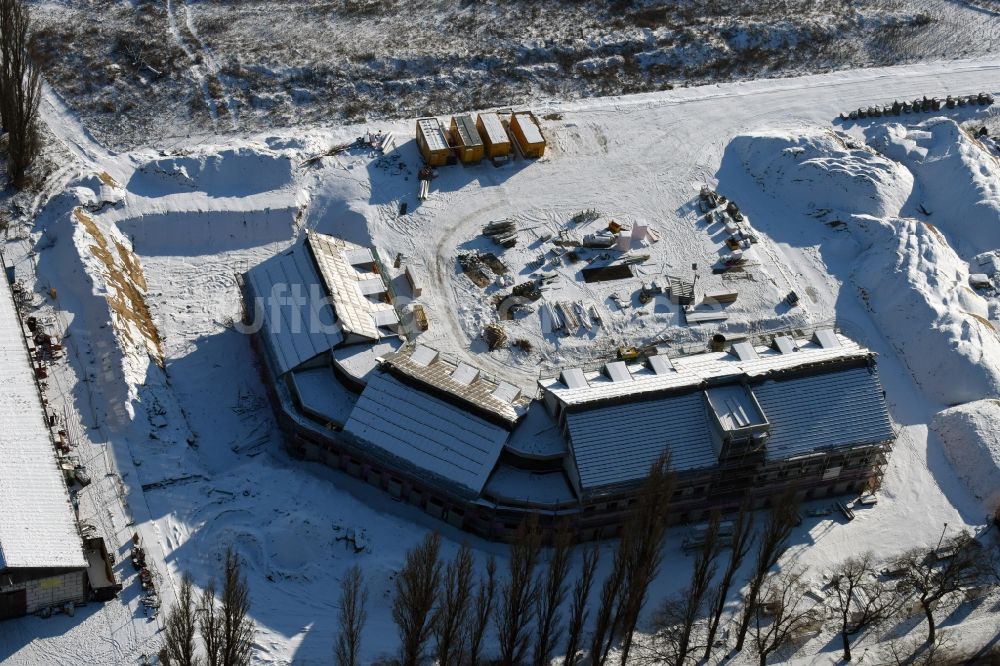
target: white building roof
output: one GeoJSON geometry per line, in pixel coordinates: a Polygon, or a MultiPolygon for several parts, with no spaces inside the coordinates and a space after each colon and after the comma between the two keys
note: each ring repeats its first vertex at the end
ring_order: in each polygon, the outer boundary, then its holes
{"type": "Polygon", "coordinates": [[[512,116],[513,121],[517,123],[521,130],[526,142],[530,144],[542,143],[544,140],[539,128],[531,115],[527,113],[517,113],[512,116]]]}
{"type": "Polygon", "coordinates": [[[432,473],[447,481],[480,493],[496,463],[509,432],[423,391],[405,384],[388,373],[374,372],[343,429],[405,465],[432,473]]]}
{"type": "Polygon", "coordinates": [[[0,570],[28,568],[81,568],[87,565],[62,474],[57,465],[43,410],[34,380],[34,373],[27,354],[20,322],[17,317],[9,283],[0,275],[0,378],[0,507],[0,570]]]}
{"type": "Polygon", "coordinates": [[[398,321],[393,306],[374,297],[387,291],[387,287],[379,274],[364,269],[364,265],[355,263],[363,247],[338,238],[313,232],[308,235],[306,241],[312,252],[321,276],[335,308],[337,318],[345,334],[353,334],[373,340],[380,339],[379,321],[398,321]]]}
{"type": "Polygon", "coordinates": [[[313,308],[312,304],[323,296],[320,278],[306,249],[300,244],[284,252],[268,259],[247,272],[247,280],[254,308],[262,319],[261,337],[270,350],[279,376],[343,342],[343,335],[331,307],[313,308]]]}
{"type": "Polygon", "coordinates": [[[435,118],[421,118],[417,120],[417,124],[421,131],[430,150],[434,151],[441,150],[446,150],[448,146],[447,140],[439,121],[435,118]]]}
{"type": "Polygon", "coordinates": [[[494,113],[481,113],[479,116],[491,145],[509,143],[509,139],[498,114],[494,113]]]}
{"type": "Polygon", "coordinates": [[[708,352],[670,359],[672,369],[657,361],[654,365],[659,370],[655,370],[648,364],[635,364],[628,367],[633,381],[614,381],[601,371],[584,372],[578,369],[563,370],[560,376],[544,378],[539,381],[542,387],[567,406],[623,397],[641,398],[642,394],[697,386],[708,380],[729,377],[745,376],[749,378],[761,377],[773,372],[816,363],[869,357],[871,352],[848,338],[830,331],[829,335],[823,334],[827,347],[810,340],[797,340],[798,351],[784,354],[768,346],[753,347],[756,357],[750,355],[745,361],[729,352],[708,352]]]}
{"type": "Polygon", "coordinates": [[[753,426],[766,425],[767,421],[748,389],[741,384],[731,384],[712,387],[706,390],[705,394],[709,405],[715,414],[721,427],[728,432],[732,432],[753,426]]]}

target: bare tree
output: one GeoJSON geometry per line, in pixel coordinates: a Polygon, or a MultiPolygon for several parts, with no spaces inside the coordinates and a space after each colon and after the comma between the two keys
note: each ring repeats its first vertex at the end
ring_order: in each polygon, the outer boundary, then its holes
{"type": "Polygon", "coordinates": [[[239,559],[232,547],[228,547],[226,552],[222,598],[223,658],[223,666],[246,666],[250,661],[252,655],[253,637],[255,630],[254,622],[249,616],[250,601],[248,584],[242,572],[239,559]]]}
{"type": "Polygon", "coordinates": [[[777,563],[794,526],[798,519],[798,503],[790,492],[773,498],[766,522],[759,537],[756,564],[749,585],[748,593],[744,596],[742,613],[736,647],[737,652],[742,650],[750,623],[755,616],[761,588],[771,568],[777,563]]]}
{"type": "Polygon", "coordinates": [[[902,556],[897,562],[896,567],[907,571],[904,580],[914,591],[928,622],[928,645],[935,645],[936,625],[933,613],[935,607],[944,597],[965,587],[978,586],[992,581],[996,574],[995,562],[986,556],[978,542],[965,531],[944,541],[938,548],[929,552],[925,549],[915,549],[902,556]]]}
{"type": "Polygon", "coordinates": [[[223,655],[224,637],[222,620],[215,596],[215,584],[212,580],[203,590],[198,609],[199,621],[199,630],[205,649],[207,666],[223,666],[223,655]]]}
{"type": "Polygon", "coordinates": [[[590,663],[594,666],[603,666],[606,662],[618,626],[622,592],[629,562],[627,556],[627,551],[622,541],[624,537],[619,543],[614,555],[612,569],[603,582],[590,649],[590,663]]]}
{"type": "Polygon", "coordinates": [[[767,658],[813,621],[813,617],[809,611],[805,602],[805,586],[800,573],[792,572],[769,575],[761,586],[759,602],[753,605],[753,640],[759,659],[760,666],[766,666],[767,658]]]}
{"type": "Polygon", "coordinates": [[[361,635],[367,619],[367,606],[370,592],[364,582],[362,571],[358,565],[354,565],[346,571],[340,583],[340,590],[338,624],[339,631],[335,648],[335,661],[338,666],[359,666],[358,656],[361,644],[361,635]]]}
{"type": "Polygon", "coordinates": [[[541,546],[537,515],[531,514],[521,524],[511,548],[508,579],[501,589],[497,615],[495,619],[498,635],[501,666],[514,666],[524,663],[530,639],[527,629],[533,618],[534,608],[538,593],[538,585],[534,578],[534,572],[541,546]]]}
{"type": "Polygon", "coordinates": [[[688,654],[690,647],[690,640],[695,622],[701,614],[706,594],[716,571],[715,561],[719,553],[720,547],[719,543],[720,515],[714,511],[710,518],[702,546],[694,563],[692,573],[691,583],[687,590],[682,621],[682,628],[678,646],[678,664],[683,664],[688,654]]]}
{"type": "Polygon", "coordinates": [[[658,573],[666,527],[665,519],[674,483],[673,475],[668,472],[668,456],[664,454],[654,462],[639,492],[639,500],[624,524],[612,570],[603,586],[591,649],[591,661],[596,666],[601,666],[606,663],[608,655],[616,640],[620,640],[620,664],[627,664],[639,615],[644,605],[649,585],[658,573]]]}
{"type": "Polygon", "coordinates": [[[850,641],[850,637],[863,631],[868,627],[875,625],[891,616],[898,605],[896,591],[883,583],[878,578],[873,555],[870,551],[857,558],[848,559],[834,570],[832,582],[834,609],[840,620],[840,631],[844,653],[843,658],[846,662],[852,660],[850,641]]]}
{"type": "Polygon", "coordinates": [[[564,666],[576,666],[584,628],[588,615],[588,600],[593,583],[600,552],[599,546],[595,545],[585,552],[582,559],[580,575],[575,583],[572,596],[572,604],[568,626],[568,637],[565,651],[564,666]]]}
{"type": "Polygon", "coordinates": [[[193,584],[190,575],[185,573],[182,578],[179,592],[176,600],[166,620],[164,646],[160,654],[160,661],[168,666],[196,666],[202,662],[196,655],[195,640],[197,629],[196,605],[193,593],[193,584]]]}
{"type": "Polygon", "coordinates": [[[15,186],[22,186],[27,170],[39,151],[40,144],[36,127],[36,120],[41,88],[40,70],[29,55],[29,41],[31,32],[29,10],[24,0],[0,0],[0,121],[8,134],[8,175],[15,186]]]}
{"type": "Polygon", "coordinates": [[[446,567],[443,580],[442,599],[435,617],[433,633],[435,638],[437,666],[461,666],[466,646],[466,625],[469,617],[473,583],[473,556],[468,544],[463,544],[454,559],[446,567]]]}
{"type": "Polygon", "coordinates": [[[666,529],[666,516],[675,481],[668,468],[669,457],[665,453],[654,463],[646,480],[639,501],[626,529],[629,534],[629,563],[621,600],[621,622],[618,632],[621,637],[620,652],[620,665],[625,666],[628,661],[638,619],[647,598],[648,588],[659,572],[666,529]]]}
{"type": "Polygon", "coordinates": [[[720,551],[719,534],[721,520],[718,513],[712,513],[703,536],[703,540],[693,565],[690,585],[675,597],[665,599],[653,621],[654,631],[641,650],[644,661],[655,664],[665,663],[683,665],[687,660],[691,647],[691,640],[695,624],[701,615],[709,586],[715,574],[715,561],[720,551]]]}
{"type": "Polygon", "coordinates": [[[487,562],[485,578],[480,579],[473,607],[467,642],[468,647],[466,661],[469,666],[478,666],[483,638],[493,614],[496,589],[496,561],[492,555],[487,562]]]}
{"type": "Polygon", "coordinates": [[[534,649],[534,666],[544,666],[550,663],[555,646],[561,636],[562,631],[560,609],[568,592],[567,578],[575,539],[570,524],[566,519],[559,523],[555,533],[547,567],[536,603],[537,630],[534,649]]]}
{"type": "Polygon", "coordinates": [[[727,598],[736,574],[741,566],[753,543],[753,514],[750,508],[750,502],[748,497],[742,504],[733,522],[732,530],[730,558],[719,585],[714,590],[710,604],[711,610],[707,634],[707,642],[704,657],[706,661],[710,660],[716,634],[720,625],[727,598]]]}
{"type": "Polygon", "coordinates": [[[401,662],[403,666],[416,666],[421,659],[432,628],[432,612],[440,584],[441,575],[440,548],[440,536],[435,532],[426,536],[422,543],[407,553],[404,565],[396,578],[392,612],[393,618],[398,627],[401,643],[401,662]]]}

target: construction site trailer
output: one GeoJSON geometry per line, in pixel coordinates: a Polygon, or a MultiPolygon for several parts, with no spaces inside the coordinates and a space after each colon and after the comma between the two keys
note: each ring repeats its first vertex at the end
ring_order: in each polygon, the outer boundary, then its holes
{"type": "Polygon", "coordinates": [[[486,156],[490,158],[504,157],[510,155],[511,145],[509,137],[498,113],[488,112],[479,114],[476,125],[485,146],[486,156]]]}
{"type": "Polygon", "coordinates": [[[460,115],[452,118],[450,128],[452,141],[455,145],[459,159],[465,164],[477,163],[482,160],[484,153],[484,145],[476,126],[476,123],[471,115],[460,115]]]}
{"type": "Polygon", "coordinates": [[[522,154],[526,157],[541,157],[544,153],[546,143],[533,114],[527,112],[513,113],[510,123],[511,130],[518,144],[522,154]]]}
{"type": "Polygon", "coordinates": [[[432,166],[442,166],[447,164],[451,153],[443,128],[437,118],[417,118],[416,125],[416,138],[419,149],[426,163],[432,166]]]}

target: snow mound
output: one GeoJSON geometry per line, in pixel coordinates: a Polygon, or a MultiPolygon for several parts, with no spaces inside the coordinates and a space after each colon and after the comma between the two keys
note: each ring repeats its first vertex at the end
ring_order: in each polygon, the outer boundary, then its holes
{"type": "Polygon", "coordinates": [[[747,171],[765,191],[805,213],[821,211],[838,211],[848,214],[862,214],[880,217],[893,217],[899,214],[913,187],[913,177],[907,170],[891,160],[848,142],[845,138],[832,132],[816,130],[793,136],[786,133],[772,132],[736,137],[733,144],[747,171]]]}
{"type": "Polygon", "coordinates": [[[140,166],[135,172],[128,184],[128,191],[145,196],[161,196],[165,194],[188,192],[196,190],[215,197],[239,197],[283,188],[293,182],[292,162],[289,157],[271,152],[242,147],[213,152],[209,147],[197,155],[170,156],[152,160],[140,166]]]}
{"type": "Polygon", "coordinates": [[[941,233],[929,225],[912,219],[882,220],[870,219],[852,227],[865,229],[870,245],[856,265],[853,276],[881,330],[894,343],[926,395],[949,405],[1000,395],[1000,338],[988,319],[988,303],[969,288],[967,266],[947,243],[941,233]]]}
{"type": "Polygon", "coordinates": [[[941,411],[934,418],[931,424],[932,429],[938,433],[944,445],[945,452],[954,469],[971,493],[984,503],[984,507],[989,510],[995,509],[1000,503],[1000,400],[981,400],[941,411]]]}
{"type": "Polygon", "coordinates": [[[951,119],[933,118],[909,128],[900,124],[877,125],[868,131],[868,142],[887,157],[900,163],[910,170],[915,177],[921,206],[937,227],[947,235],[961,255],[967,257],[1000,247],[1000,177],[997,172],[997,161],[951,119]]]}

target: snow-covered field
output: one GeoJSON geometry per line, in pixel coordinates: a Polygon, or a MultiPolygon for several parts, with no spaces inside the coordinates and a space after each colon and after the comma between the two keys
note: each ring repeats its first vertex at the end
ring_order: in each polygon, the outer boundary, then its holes
{"type": "MultiPolygon", "coordinates": [[[[859,510],[854,522],[808,517],[795,533],[782,565],[802,564],[816,577],[843,558],[871,547],[882,559],[962,529],[984,526],[996,477],[979,468],[997,459],[992,402],[938,413],[956,404],[1000,398],[1000,296],[995,288],[972,291],[968,273],[995,273],[989,231],[1000,224],[1000,165],[988,148],[956,126],[984,115],[982,107],[832,126],[830,119],[843,109],[903,98],[1000,90],[1000,63],[988,58],[728,84],[536,106],[550,149],[542,160],[441,168],[426,202],[416,201],[418,159],[411,120],[333,129],[318,127],[114,154],[97,144],[51,92],[42,111],[66,151],[33,225],[14,228],[7,256],[40,294],[56,287],[61,321],[72,353],[60,372],[68,387],[57,395],[82,422],[79,446],[109,445],[143,539],[154,545],[167,601],[181,571],[191,572],[200,587],[220,572],[220,553],[232,542],[245,562],[252,595],[259,663],[328,663],[334,638],[337,578],[352,564],[361,564],[373,592],[364,660],[390,655],[397,647],[388,607],[394,572],[428,528],[443,532],[445,557],[470,539],[481,566],[489,552],[504,558],[504,547],[468,537],[352,478],[284,455],[248,340],[231,327],[241,312],[236,276],[313,229],[377,247],[384,258],[401,253],[423,278],[429,343],[530,388],[539,371],[603,356],[620,344],[698,344],[716,330],[746,332],[837,321],[845,332],[879,353],[880,374],[900,433],[876,506],[859,510]],[[537,310],[506,324],[512,337],[529,339],[534,350],[486,352],[478,338],[482,325],[499,317],[488,298],[501,287],[478,288],[456,269],[456,255],[474,248],[501,250],[478,237],[483,223],[510,217],[521,227],[518,248],[501,255],[515,273],[527,272],[547,233],[558,234],[574,214],[592,208],[619,221],[650,226],[661,238],[635,250],[651,255],[632,280],[578,285],[577,267],[565,261],[545,269],[560,275],[544,299],[586,301],[602,311],[602,324],[589,335],[565,336],[547,331],[537,310]],[[610,292],[630,296],[655,274],[693,275],[696,263],[701,291],[738,291],[722,327],[686,327],[662,299],[620,310],[610,292]],[[759,237],[741,280],[711,274],[726,234],[700,220],[695,201],[706,182],[738,203],[759,237]],[[306,160],[369,130],[394,131],[398,148],[386,157],[354,149],[309,164],[306,160]],[[795,310],[782,303],[791,289],[802,297],[795,310]]],[[[155,622],[128,611],[128,595],[84,617],[9,621],[0,634],[0,661],[15,663],[133,663],[156,650],[155,622]]],[[[973,652],[994,638],[997,616],[994,599],[971,610],[941,614],[946,631],[962,618],[961,645],[973,652]]],[[[690,561],[679,549],[684,527],[669,532],[666,559],[648,608],[687,583],[690,561]]],[[[839,655],[830,627],[783,659],[834,664],[839,655]]],[[[877,634],[863,637],[858,655],[865,663],[884,663],[877,634]]],[[[122,516],[109,515],[105,530],[130,535],[122,516]]]]}

